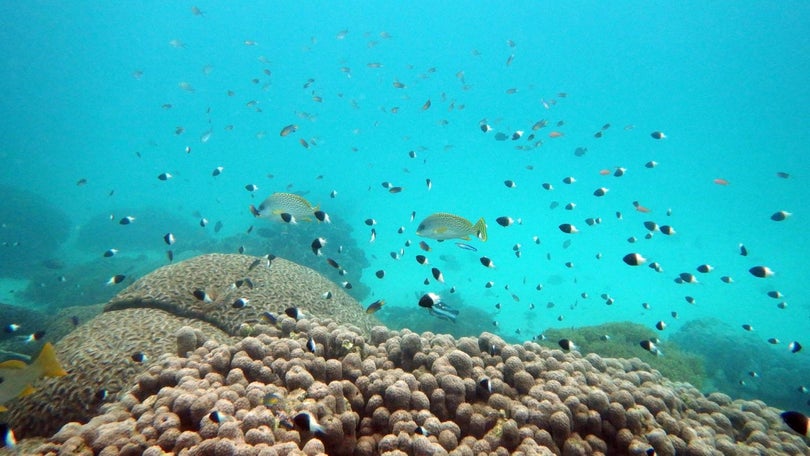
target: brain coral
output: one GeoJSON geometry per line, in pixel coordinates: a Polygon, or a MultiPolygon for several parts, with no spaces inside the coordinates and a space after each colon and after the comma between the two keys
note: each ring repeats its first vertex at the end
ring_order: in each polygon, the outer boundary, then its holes
{"type": "Polygon", "coordinates": [[[132,380],[147,365],[164,353],[169,352],[176,353],[177,341],[176,334],[182,327],[191,327],[199,332],[201,341],[206,337],[216,337],[220,340],[227,340],[227,335],[205,322],[176,316],[154,309],[128,309],[119,311],[103,313],[83,324],[56,343],[58,358],[69,375],[63,377],[42,379],[36,383],[37,390],[32,394],[7,404],[10,411],[3,419],[11,424],[18,437],[34,435],[50,435],[68,421],[87,421],[99,411],[99,407],[105,402],[113,400],[116,394],[132,386],[132,380]],[[143,353],[147,360],[140,362],[133,360],[133,355],[143,353]],[[107,398],[102,397],[102,390],[107,392],[107,398]]]}
{"type": "Polygon", "coordinates": [[[96,454],[279,455],[298,454],[365,455],[582,454],[619,454],[646,455],[651,448],[659,455],[695,454],[808,454],[806,443],[783,425],[776,410],[756,401],[733,401],[722,393],[705,396],[688,384],[672,383],[644,363],[547,349],[531,342],[511,346],[487,332],[476,339],[373,328],[369,337],[330,320],[280,318],[277,332],[245,338],[232,345],[209,340],[185,358],[166,354],[137,377],[137,384],[87,424],[69,423],[36,450],[38,454],[96,454]],[[322,427],[307,426],[297,415],[305,411],[322,427]],[[314,354],[305,347],[310,337],[317,344],[314,354]],[[480,388],[480,378],[491,380],[491,388],[480,388]],[[493,355],[476,347],[497,347],[493,355]],[[400,349],[407,339],[408,350],[400,349]]]}
{"type": "Polygon", "coordinates": [[[58,310],[54,309],[45,321],[47,323],[44,327],[48,340],[56,341],[60,340],[73,331],[80,325],[91,320],[103,311],[104,304],[93,304],[95,305],[75,306],[66,307],[58,310]]]}
{"type": "Polygon", "coordinates": [[[230,334],[248,334],[245,324],[252,326],[261,321],[262,312],[268,311],[277,316],[289,307],[297,307],[310,316],[333,319],[355,325],[365,333],[379,323],[374,317],[366,314],[361,306],[338,286],[313,270],[278,257],[271,259],[235,254],[211,254],[200,256],[178,263],[162,267],[135,282],[111,300],[106,309],[111,310],[134,307],[149,307],[161,309],[176,315],[204,320],[230,334]],[[212,301],[205,302],[194,296],[195,289],[205,291],[212,301]],[[246,307],[236,308],[232,305],[238,298],[246,298],[250,301],[246,307]],[[327,299],[322,295],[330,292],[331,298],[327,299]]]}

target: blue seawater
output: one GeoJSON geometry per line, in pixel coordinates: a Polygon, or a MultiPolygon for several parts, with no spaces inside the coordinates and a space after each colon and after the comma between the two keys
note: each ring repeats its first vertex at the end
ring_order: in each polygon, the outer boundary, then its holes
{"type": "MultiPolygon", "coordinates": [[[[127,272],[129,281],[167,263],[162,236],[168,231],[191,233],[204,248],[183,251],[180,237],[176,261],[207,251],[236,251],[231,238],[278,222],[254,219],[247,209],[275,191],[298,192],[353,229],[346,232],[370,263],[362,272],[363,304],[385,298],[379,317],[394,326],[434,319],[415,304],[422,293],[435,291],[460,312],[457,324],[478,331],[493,331],[512,341],[529,340],[551,327],[577,327],[615,321],[667,322],[662,340],[691,320],[715,321],[734,330],[722,337],[746,337],[762,345],[758,357],[785,356],[790,340],[809,345],[807,202],[810,198],[808,155],[810,112],[810,3],[798,1],[728,2],[407,2],[162,2],[35,1],[0,3],[1,185],[15,208],[1,213],[4,270],[2,300],[17,306],[47,308],[47,303],[30,301],[20,289],[57,287],[66,302],[85,305],[91,284],[109,295],[119,290],[103,286],[111,275],[127,272]],[[470,240],[477,253],[427,239],[431,251],[420,251],[414,229],[423,217],[439,211],[488,221],[489,241],[470,240]],[[31,244],[58,238],[58,246],[38,252],[24,275],[9,273],[26,261],[31,244]],[[661,265],[663,272],[624,264],[621,257],[634,251],[661,265]],[[677,234],[646,237],[646,220],[674,227],[677,234]],[[57,214],[68,235],[61,240],[42,212],[57,214]],[[747,272],[754,265],[768,265],[776,274],[762,280],[747,272]],[[135,225],[155,227],[145,233],[117,223],[125,215],[136,216],[135,225]],[[694,273],[700,283],[676,284],[680,272],[694,273]],[[506,215],[523,222],[502,228],[494,221],[506,215]],[[375,218],[376,241],[370,244],[366,218],[375,218]],[[771,221],[771,214],[782,210],[794,213],[786,221],[771,221]],[[570,236],[556,227],[572,222],[581,231],[570,236]],[[430,267],[441,269],[447,283],[433,281],[430,267]],[[127,259],[138,266],[121,272],[115,264],[127,259]],[[105,248],[119,248],[116,258],[101,257],[105,248]],[[716,269],[707,275],[695,271],[704,262],[716,269]],[[482,267],[479,257],[492,258],[496,268],[482,267]],[[278,133],[292,123],[298,131],[283,137],[278,133]],[[431,263],[423,267],[413,258],[424,253],[431,263]],[[494,139],[523,130],[519,140],[494,139]],[[621,178],[599,173],[626,168],[621,178]],[[601,199],[592,194],[599,186],[610,189],[601,199]],[[390,194],[382,182],[405,188],[390,194]],[[175,177],[164,182],[156,177],[166,171],[175,177]],[[666,139],[652,139],[653,131],[664,131],[666,139]],[[217,165],[225,169],[220,177],[210,175],[217,165]],[[253,195],[244,188],[250,183],[260,187],[253,195]],[[745,322],[756,327],[753,333],[742,332],[745,322]],[[543,119],[548,125],[535,131],[531,127],[543,119]],[[634,200],[650,212],[636,211],[634,200]],[[588,227],[588,217],[603,219],[588,227]],[[389,255],[404,249],[401,260],[389,255]]],[[[329,244],[324,253],[337,258],[337,245],[329,244]]],[[[795,407],[805,407],[806,396],[797,395],[795,407]]],[[[807,351],[790,355],[799,364],[807,351]]]]}

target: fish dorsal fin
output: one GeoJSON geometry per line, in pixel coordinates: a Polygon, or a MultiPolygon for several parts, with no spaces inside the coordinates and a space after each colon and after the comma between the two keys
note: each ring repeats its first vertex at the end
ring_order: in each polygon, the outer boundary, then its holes
{"type": "Polygon", "coordinates": [[[59,377],[67,375],[67,372],[62,368],[57,359],[54,347],[51,343],[46,343],[43,347],[39,355],[34,363],[42,370],[42,375],[50,377],[59,377]]]}
{"type": "Polygon", "coordinates": [[[27,366],[23,361],[19,360],[8,360],[1,363],[0,364],[0,368],[11,369],[22,369],[26,367],[27,366]]]}
{"type": "Polygon", "coordinates": [[[18,397],[24,397],[34,393],[36,390],[33,386],[29,384],[19,393],[18,397]]]}

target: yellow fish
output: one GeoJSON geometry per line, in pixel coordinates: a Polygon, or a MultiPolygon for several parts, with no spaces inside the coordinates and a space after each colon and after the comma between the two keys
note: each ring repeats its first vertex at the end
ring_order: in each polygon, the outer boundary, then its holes
{"type": "MultiPolygon", "coordinates": [[[[0,404],[4,403],[12,399],[29,395],[35,391],[32,385],[35,381],[43,377],[60,377],[68,374],[57,361],[55,350],[51,343],[46,343],[37,358],[30,365],[18,360],[10,360],[0,363],[0,404]]],[[[5,406],[0,405],[0,412],[8,410],[5,406]]]]}
{"type": "Polygon", "coordinates": [[[257,217],[277,217],[283,214],[289,214],[294,220],[307,221],[312,221],[313,213],[318,210],[318,206],[313,206],[304,198],[298,195],[290,193],[276,192],[267,197],[258,207],[251,205],[250,208],[252,214],[257,217]]]}
{"type": "Polygon", "coordinates": [[[480,218],[474,226],[469,220],[459,216],[447,213],[434,213],[423,220],[418,226],[416,233],[417,235],[437,240],[442,240],[458,238],[466,240],[470,240],[470,235],[474,235],[482,241],[487,241],[487,227],[484,219],[480,218]]]}

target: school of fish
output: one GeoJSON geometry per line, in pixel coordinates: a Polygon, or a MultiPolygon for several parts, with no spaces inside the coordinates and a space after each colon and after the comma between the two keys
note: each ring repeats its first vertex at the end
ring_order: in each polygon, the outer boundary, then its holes
{"type": "MultiPolygon", "coordinates": [[[[480,322],[480,330],[500,332],[507,326],[512,338],[542,340],[544,327],[576,323],[578,312],[608,312],[612,306],[631,306],[660,334],[678,319],[689,319],[694,306],[712,306],[700,300],[702,287],[720,287],[743,282],[772,289],[752,300],[779,302],[773,308],[784,310],[788,305],[778,287],[779,257],[756,249],[757,239],[738,239],[721,248],[728,254],[707,259],[696,249],[684,254],[682,241],[701,234],[678,226],[678,212],[689,208],[660,206],[660,195],[639,188],[638,180],[653,182],[669,158],[655,148],[679,140],[660,126],[624,122],[623,128],[601,121],[592,126],[569,122],[558,113],[575,93],[518,86],[502,88],[505,97],[525,97],[524,115],[518,116],[468,102],[477,92],[481,77],[473,70],[427,64],[388,66],[384,49],[395,37],[385,31],[371,34],[340,29],[333,38],[342,44],[378,49],[379,60],[362,62],[350,59],[337,63],[329,74],[313,74],[290,87],[276,83],[285,68],[266,56],[262,41],[246,37],[240,44],[262,68],[249,76],[253,89],[231,89],[226,82],[216,95],[200,89],[201,84],[181,80],[175,84],[184,97],[169,96],[155,111],[174,110],[191,98],[209,107],[197,114],[207,124],[192,138],[187,137],[188,126],[168,125],[164,136],[185,138],[186,146],[164,153],[195,157],[227,144],[240,128],[239,116],[215,118],[212,107],[235,98],[253,115],[260,116],[269,128],[250,133],[256,143],[270,143],[284,159],[265,165],[257,160],[251,172],[218,191],[240,195],[244,204],[233,209],[239,216],[212,224],[216,232],[231,224],[251,236],[254,224],[277,223],[288,229],[317,229],[337,217],[351,225],[372,263],[363,280],[374,290],[366,313],[415,312],[453,324],[465,318],[465,307],[479,305],[493,318],[480,322]],[[592,271],[620,271],[625,281],[650,290],[639,302],[617,297],[623,284],[603,283],[592,272],[579,277],[580,263],[592,271]],[[650,154],[642,160],[630,159],[619,153],[601,157],[591,170],[582,164],[603,152],[600,146],[616,137],[650,154]],[[398,141],[390,136],[377,154],[370,154],[363,134],[389,123],[407,128],[398,141]],[[465,167],[466,160],[482,161],[455,148],[452,138],[481,147],[491,159],[478,169],[465,167]],[[300,102],[271,110],[268,96],[284,91],[298,92],[300,102]],[[680,290],[684,303],[655,303],[656,287],[680,290]],[[308,162],[311,180],[296,179],[279,183],[288,167],[299,167],[308,162]],[[318,118],[346,118],[343,133],[319,128],[318,118]],[[367,84],[379,92],[364,99],[347,85],[334,89],[340,83],[367,84]],[[549,287],[556,280],[578,290],[570,295],[550,294],[549,287]],[[351,112],[371,109],[373,122],[351,120],[351,112]],[[679,267],[682,255],[692,255],[690,269],[679,267]],[[437,135],[448,138],[446,142],[419,144],[437,135]],[[462,176],[475,184],[453,188],[462,176]],[[409,116],[407,125],[397,124],[397,116],[409,116]],[[349,174],[329,160],[353,170],[349,174]],[[457,292],[466,298],[450,302],[457,292]],[[374,87],[382,80],[386,88],[374,87]]],[[[0,404],[28,392],[38,377],[64,375],[48,343],[34,362],[9,361],[0,365],[0,404]]],[[[234,153],[233,163],[216,163],[197,174],[198,163],[156,174],[167,200],[190,197],[171,189],[184,178],[204,187],[224,178],[241,158],[234,153]]],[[[335,272],[329,278],[349,290],[341,247],[319,233],[300,248],[322,258],[335,272]]],[[[469,61],[501,69],[521,66],[521,48],[510,39],[496,56],[470,49],[469,61]]],[[[173,249],[184,240],[166,231],[153,233],[170,262],[174,261],[173,249]]],[[[776,206],[762,216],[775,226],[791,223],[793,212],[776,206]]],[[[639,356],[665,356],[657,338],[638,341],[639,356]]],[[[693,184],[721,191],[734,188],[734,177],[724,176],[693,184]]],[[[724,317],[749,333],[756,325],[742,312],[724,317]]],[[[121,230],[142,220],[136,213],[109,217],[121,230]]],[[[99,281],[99,285],[115,287],[135,279],[121,272],[99,281]]],[[[185,52],[195,43],[174,38],[168,42],[173,52],[185,52]]],[[[763,179],[775,181],[796,180],[789,172],[780,170],[763,179]]],[[[126,245],[105,250],[100,261],[126,253],[126,245]]],[[[215,66],[199,61],[204,77],[216,76],[215,66]]],[[[136,84],[149,78],[149,72],[138,69],[131,72],[136,84]]],[[[316,430],[320,428],[310,415],[293,418],[316,430]]],[[[565,350],[577,350],[575,340],[561,339],[558,345],[565,350]]],[[[779,346],[779,334],[762,335],[762,342],[779,346]]],[[[782,344],[791,354],[802,351],[800,341],[782,344]]],[[[78,175],[76,184],[88,190],[92,180],[78,175]]],[[[208,217],[197,217],[193,222],[210,231],[208,217]]],[[[189,290],[202,301],[210,298],[205,290],[189,290]]],[[[228,304],[238,309],[250,305],[244,298],[228,304]]],[[[209,17],[195,7],[191,13],[199,20],[209,17]]],[[[288,316],[301,317],[297,309],[288,309],[288,316]]],[[[315,48],[319,42],[314,37],[307,47],[315,48]]],[[[137,154],[145,164],[151,158],[137,154]]]]}

